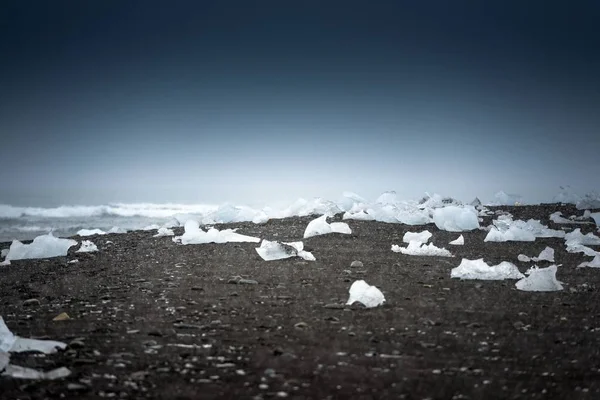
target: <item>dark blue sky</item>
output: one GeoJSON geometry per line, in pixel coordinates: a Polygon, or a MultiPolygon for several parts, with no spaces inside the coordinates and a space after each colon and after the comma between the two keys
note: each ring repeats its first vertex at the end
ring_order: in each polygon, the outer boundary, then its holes
{"type": "Polygon", "coordinates": [[[347,189],[372,198],[383,190],[396,190],[403,198],[417,198],[426,190],[469,200],[476,195],[487,199],[499,190],[521,193],[532,202],[550,198],[565,183],[583,191],[600,188],[600,106],[600,3],[596,1],[559,2],[547,1],[163,1],[16,1],[4,2],[0,12],[0,118],[1,202],[17,205],[97,204],[110,201],[259,203],[315,196],[334,198],[347,189]]]}

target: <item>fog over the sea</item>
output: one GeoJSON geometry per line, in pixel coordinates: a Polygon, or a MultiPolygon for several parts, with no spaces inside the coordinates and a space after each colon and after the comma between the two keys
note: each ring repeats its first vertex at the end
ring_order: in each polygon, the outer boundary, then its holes
{"type": "Polygon", "coordinates": [[[578,194],[600,189],[600,32],[597,28],[600,2],[580,2],[570,5],[541,1],[465,2],[341,1],[181,2],[135,1],[123,2],[14,2],[4,5],[0,18],[0,88],[0,183],[0,204],[49,207],[64,204],[101,204],[123,202],[218,204],[228,201],[248,205],[280,204],[317,196],[335,200],[347,189],[372,200],[385,190],[395,190],[401,199],[419,199],[427,190],[469,201],[476,196],[490,200],[498,190],[521,194],[528,203],[550,201],[562,185],[570,185],[578,194]]]}

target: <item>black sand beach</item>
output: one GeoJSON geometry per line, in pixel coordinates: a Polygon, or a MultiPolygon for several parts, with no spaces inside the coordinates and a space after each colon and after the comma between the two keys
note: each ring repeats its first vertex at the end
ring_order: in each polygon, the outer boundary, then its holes
{"type": "MultiPolygon", "coordinates": [[[[464,232],[465,246],[447,245],[460,234],[437,230],[436,225],[414,226],[348,220],[353,235],[331,234],[304,239],[305,249],[312,252],[318,261],[309,262],[296,258],[265,262],[256,254],[255,243],[177,245],[169,237],[153,238],[154,231],[87,237],[99,247],[99,253],[76,254],[73,246],[68,256],[42,260],[21,260],[0,268],[0,314],[12,332],[20,336],[59,340],[69,344],[67,350],[41,357],[30,354],[12,354],[11,363],[43,370],[66,366],[73,374],[57,381],[29,381],[0,377],[0,399],[259,399],[280,398],[303,399],[600,399],[600,270],[575,267],[590,257],[566,252],[563,239],[552,238],[526,242],[484,243],[485,231],[464,232]],[[564,291],[542,293],[517,291],[513,281],[462,281],[450,278],[450,270],[464,259],[484,258],[488,265],[510,260],[523,272],[531,265],[517,261],[517,254],[536,255],[547,246],[555,248],[558,280],[564,282],[564,291]],[[432,242],[453,252],[454,258],[408,256],[390,251],[392,243],[401,245],[404,232],[432,231],[432,242]],[[368,310],[358,305],[344,306],[351,283],[360,278],[381,289],[387,299],[385,305],[368,310]],[[255,280],[258,284],[234,284],[235,276],[255,280]],[[66,321],[51,320],[64,311],[71,317],[66,321]],[[355,259],[364,263],[362,267],[349,266],[355,259]],[[77,257],[80,263],[66,264],[77,257]]],[[[215,226],[238,228],[240,233],[270,240],[301,240],[305,227],[314,216],[270,221],[263,225],[240,223],[215,226]]],[[[552,211],[582,215],[571,205],[499,207],[512,213],[515,219],[536,218],[555,230],[563,227],[547,220],[552,211]]],[[[583,234],[597,229],[594,224],[581,226],[583,234]]],[[[487,217],[481,226],[488,226],[493,218],[487,217]]]]}

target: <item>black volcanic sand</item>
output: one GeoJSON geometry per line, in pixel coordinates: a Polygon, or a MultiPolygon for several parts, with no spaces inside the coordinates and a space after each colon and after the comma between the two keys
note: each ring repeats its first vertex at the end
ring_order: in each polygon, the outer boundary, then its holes
{"type": "MultiPolygon", "coordinates": [[[[19,336],[61,340],[71,345],[54,355],[12,354],[11,363],[45,370],[66,366],[73,375],[58,381],[29,381],[0,377],[0,397],[6,399],[86,398],[169,399],[247,398],[342,399],[502,399],[525,398],[600,399],[600,270],[575,267],[590,257],[565,252],[564,239],[538,239],[534,242],[484,243],[485,231],[464,232],[465,246],[447,246],[458,234],[439,230],[433,225],[415,226],[349,220],[353,235],[332,234],[305,239],[305,247],[317,257],[316,263],[297,258],[265,262],[255,252],[256,243],[177,245],[168,237],[152,238],[153,231],[90,237],[100,247],[98,253],[76,254],[73,246],[68,256],[44,260],[22,260],[0,270],[0,312],[10,329],[19,336]],[[464,259],[484,258],[487,263],[514,262],[523,273],[530,265],[516,261],[518,253],[535,256],[547,246],[554,247],[559,268],[557,278],[566,285],[563,291],[546,293],[517,291],[513,281],[462,281],[450,278],[450,270],[464,259]],[[389,250],[409,231],[418,232],[426,228],[433,233],[432,243],[452,250],[454,258],[406,256],[389,250]],[[371,309],[344,306],[352,281],[361,278],[383,290],[387,304],[371,309]],[[257,284],[228,284],[232,275],[255,280],[257,284]],[[71,320],[51,321],[61,312],[67,312],[71,320]],[[38,298],[40,305],[23,305],[25,299],[38,298]],[[349,267],[353,260],[363,261],[364,267],[349,267]],[[78,264],[65,263],[77,257],[78,264]]],[[[272,220],[263,225],[243,223],[216,226],[240,228],[238,232],[271,240],[300,240],[311,217],[272,220]]],[[[583,213],[568,205],[497,207],[512,213],[516,219],[536,218],[556,229],[562,227],[548,221],[549,214],[560,209],[565,216],[583,213]]],[[[595,225],[582,225],[583,233],[596,230],[595,225]]],[[[489,216],[481,226],[492,223],[489,216]]]]}

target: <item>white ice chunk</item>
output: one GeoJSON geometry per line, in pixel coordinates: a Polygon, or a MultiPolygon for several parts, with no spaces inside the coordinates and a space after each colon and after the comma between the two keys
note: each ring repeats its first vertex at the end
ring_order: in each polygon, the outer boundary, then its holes
{"type": "Polygon", "coordinates": [[[587,261],[583,262],[578,265],[578,268],[588,267],[593,268],[600,268],[600,255],[596,255],[593,259],[592,261],[587,261]]]}
{"type": "Polygon", "coordinates": [[[531,258],[523,254],[519,254],[517,257],[518,261],[523,262],[531,262],[531,258]]]}
{"type": "Polygon", "coordinates": [[[544,261],[554,262],[554,253],[555,253],[554,249],[550,247],[546,247],[545,249],[541,251],[538,257],[534,257],[531,259],[535,262],[544,261]]]}
{"type": "Polygon", "coordinates": [[[397,252],[408,255],[423,256],[433,256],[450,257],[454,257],[448,250],[444,248],[440,248],[436,247],[433,243],[429,244],[424,244],[415,241],[411,241],[406,248],[396,245],[392,245],[392,251],[397,252]]]}
{"type": "Polygon", "coordinates": [[[416,233],[412,232],[406,232],[403,237],[403,242],[408,243],[412,241],[414,241],[420,243],[427,243],[432,236],[432,233],[427,230],[424,231],[416,233]]]}
{"type": "Polygon", "coordinates": [[[260,242],[260,238],[252,237],[236,233],[233,229],[227,229],[220,231],[214,228],[211,228],[206,232],[199,228],[199,224],[198,221],[192,220],[188,220],[185,224],[184,231],[185,229],[184,235],[174,237],[173,241],[184,245],[191,244],[221,243],[234,242],[252,242],[256,243],[260,242]]]}
{"type": "Polygon", "coordinates": [[[350,234],[352,233],[351,229],[347,223],[339,222],[338,222],[329,223],[333,233],[350,234]]]}
{"type": "Polygon", "coordinates": [[[141,229],[144,231],[157,230],[161,227],[160,226],[156,224],[152,224],[147,226],[141,229]]]}
{"type": "Polygon", "coordinates": [[[345,212],[343,215],[343,219],[345,220],[350,219],[368,221],[374,220],[374,217],[371,215],[362,210],[353,213],[349,212],[345,212]]]}
{"type": "Polygon", "coordinates": [[[114,226],[107,232],[109,233],[120,234],[127,233],[127,230],[116,226],[114,226]]]}
{"type": "Polygon", "coordinates": [[[546,268],[532,267],[528,272],[528,276],[518,281],[515,285],[519,290],[526,291],[558,291],[563,289],[562,284],[556,279],[557,265],[552,265],[546,268]]]}
{"type": "Polygon", "coordinates": [[[4,376],[8,376],[14,378],[24,379],[47,380],[51,380],[60,379],[68,376],[72,373],[68,368],[62,367],[45,372],[33,369],[9,364],[7,365],[5,371],[1,373],[4,376]]]}
{"type": "Polygon", "coordinates": [[[351,192],[344,192],[341,198],[337,203],[339,208],[343,211],[350,211],[355,205],[360,204],[366,204],[368,201],[355,193],[351,192]]]}
{"type": "Polygon", "coordinates": [[[492,205],[505,205],[512,206],[519,205],[523,204],[522,196],[515,194],[508,194],[503,191],[501,191],[495,194],[495,199],[492,205]]]}
{"type": "Polygon", "coordinates": [[[461,234],[458,238],[454,240],[449,242],[450,245],[464,245],[464,238],[462,234],[461,234]]]}
{"type": "Polygon", "coordinates": [[[324,215],[309,222],[305,230],[304,234],[304,238],[308,238],[311,237],[330,233],[334,233],[351,234],[351,230],[346,223],[340,222],[329,224],[326,220],[328,215],[324,215]]]}
{"type": "Polygon", "coordinates": [[[315,257],[309,252],[303,250],[303,242],[294,242],[282,243],[274,241],[263,240],[260,247],[256,248],[255,249],[260,256],[266,261],[276,260],[289,258],[297,256],[309,261],[316,261],[315,257]]]}
{"type": "Polygon", "coordinates": [[[104,235],[107,233],[100,229],[82,229],[77,232],[77,235],[82,236],[102,235],[104,235]]]}
{"type": "Polygon", "coordinates": [[[489,280],[519,279],[525,277],[514,264],[504,261],[497,265],[491,266],[486,263],[481,259],[471,260],[463,258],[459,266],[451,270],[451,278],[466,279],[489,280]]]}
{"type": "Polygon", "coordinates": [[[22,338],[13,334],[8,328],[1,316],[0,319],[0,351],[7,352],[13,352],[36,351],[48,354],[55,353],[59,349],[66,349],[66,343],[48,340],[42,340],[22,338]]]}
{"type": "Polygon", "coordinates": [[[153,235],[153,237],[157,237],[174,236],[174,231],[165,227],[161,227],[160,229],[159,227],[157,234],[153,235]]]}
{"type": "Polygon", "coordinates": [[[563,217],[560,211],[555,212],[550,215],[550,220],[558,224],[591,224],[591,222],[585,220],[590,216],[589,211],[585,210],[588,214],[581,217],[573,216],[569,218],[563,217]]]}
{"type": "Polygon", "coordinates": [[[580,244],[567,242],[566,244],[566,248],[567,252],[572,253],[576,253],[580,252],[585,254],[585,255],[594,257],[598,255],[600,255],[600,252],[594,250],[589,247],[580,244]]]}
{"type": "Polygon", "coordinates": [[[2,351],[0,349],[0,372],[4,370],[7,365],[9,364],[10,360],[10,356],[8,352],[2,351]]]}
{"type": "Polygon", "coordinates": [[[2,258],[6,257],[9,251],[9,249],[2,249],[1,252],[0,257],[4,257],[2,258]]]}
{"type": "Polygon", "coordinates": [[[439,229],[454,232],[468,231],[479,228],[478,212],[474,207],[469,205],[470,206],[449,206],[441,208],[436,208],[433,212],[433,221],[439,229]]]}
{"type": "Polygon", "coordinates": [[[590,245],[600,245],[600,237],[595,236],[592,232],[587,233],[589,234],[583,235],[580,230],[582,229],[578,228],[565,235],[565,242],[568,244],[575,245],[577,244],[589,246],[590,245]]]}
{"type": "Polygon", "coordinates": [[[31,244],[24,244],[17,240],[13,241],[5,260],[35,259],[38,258],[48,258],[60,256],[66,256],[69,248],[73,246],[77,245],[77,241],[69,239],[63,239],[54,237],[51,232],[47,234],[36,237],[31,244]]]}
{"type": "Polygon", "coordinates": [[[395,191],[388,191],[383,193],[376,199],[375,203],[383,205],[393,205],[397,203],[398,203],[397,195],[395,191]]]}
{"type": "Polygon", "coordinates": [[[582,198],[573,192],[570,186],[560,186],[561,191],[553,198],[553,202],[557,203],[570,204],[577,204],[582,198]]]}
{"type": "Polygon", "coordinates": [[[600,209],[600,193],[592,192],[587,194],[580,200],[576,204],[576,208],[580,210],[591,209],[600,209]]]}
{"type": "Polygon", "coordinates": [[[82,240],[81,246],[76,252],[80,253],[81,252],[94,252],[98,251],[98,249],[96,245],[92,242],[88,240],[84,240],[83,242],[82,240]]]}
{"type": "Polygon", "coordinates": [[[349,290],[349,298],[346,304],[350,305],[357,301],[363,304],[368,308],[372,308],[380,305],[384,303],[385,299],[383,294],[377,287],[369,285],[363,280],[356,280],[351,286],[349,290]]]}
{"type": "Polygon", "coordinates": [[[512,226],[505,231],[501,231],[493,225],[490,230],[486,236],[483,242],[495,242],[518,241],[535,241],[536,238],[534,234],[528,231],[519,228],[515,226],[512,226]]]}
{"type": "Polygon", "coordinates": [[[600,212],[595,212],[597,213],[590,213],[590,217],[594,220],[596,225],[599,226],[600,226],[600,212]]]}

